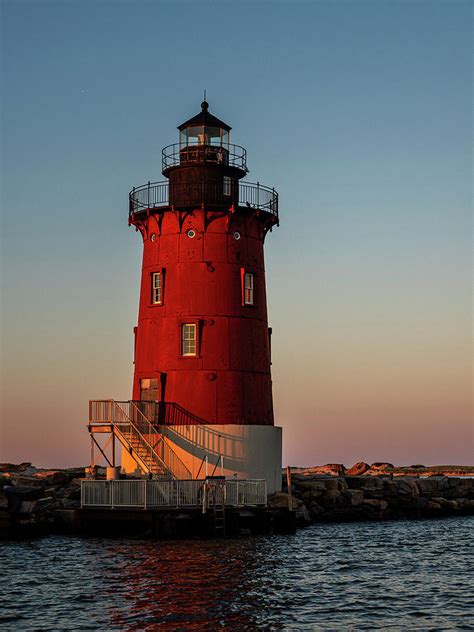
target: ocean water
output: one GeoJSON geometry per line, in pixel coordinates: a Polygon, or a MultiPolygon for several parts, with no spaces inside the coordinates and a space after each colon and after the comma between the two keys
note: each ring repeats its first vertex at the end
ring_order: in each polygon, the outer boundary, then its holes
{"type": "Polygon", "coordinates": [[[75,630],[362,630],[474,630],[473,564],[472,517],[439,520],[315,525],[299,531],[295,536],[280,535],[223,540],[154,541],[54,536],[30,541],[0,543],[0,569],[2,580],[0,606],[0,630],[75,630]]]}

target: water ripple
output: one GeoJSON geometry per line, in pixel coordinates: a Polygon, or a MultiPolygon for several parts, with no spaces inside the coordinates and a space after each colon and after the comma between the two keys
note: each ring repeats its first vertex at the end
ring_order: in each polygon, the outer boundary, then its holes
{"type": "Polygon", "coordinates": [[[3,543],[0,547],[0,565],[3,581],[0,605],[0,629],[9,631],[144,630],[358,630],[474,630],[471,621],[474,602],[468,579],[473,553],[471,534],[473,520],[467,517],[433,521],[314,525],[291,536],[276,536],[218,541],[199,541],[157,542],[119,539],[50,537],[32,542],[3,543]]]}

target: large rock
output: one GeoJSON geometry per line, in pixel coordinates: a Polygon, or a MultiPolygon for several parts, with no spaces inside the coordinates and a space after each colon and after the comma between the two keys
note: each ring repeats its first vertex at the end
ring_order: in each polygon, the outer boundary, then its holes
{"type": "Polygon", "coordinates": [[[384,484],[384,480],[381,478],[363,477],[362,479],[363,483],[361,487],[363,491],[365,498],[374,499],[382,499],[384,496],[384,492],[383,488],[384,484]]]}
{"type": "Polygon", "coordinates": [[[35,487],[39,488],[44,486],[44,482],[34,476],[29,476],[21,474],[15,473],[8,473],[3,476],[3,485],[18,487],[35,487]]]}
{"type": "Polygon", "coordinates": [[[292,478],[298,475],[302,475],[307,477],[316,476],[332,476],[330,477],[345,476],[345,468],[343,464],[326,464],[326,465],[303,468],[292,468],[292,478]]]}
{"type": "Polygon", "coordinates": [[[315,497],[322,495],[326,492],[326,484],[322,481],[310,481],[306,481],[298,482],[298,484],[293,486],[294,488],[299,490],[304,495],[308,494],[315,497]]]}
{"type": "Polygon", "coordinates": [[[370,467],[367,463],[363,462],[356,462],[351,468],[346,471],[346,475],[353,476],[359,476],[363,474],[368,471],[370,467]]]}
{"type": "Polygon", "coordinates": [[[36,500],[22,500],[21,503],[19,512],[22,514],[29,514],[34,513],[37,502],[36,500]]]}
{"type": "Polygon", "coordinates": [[[35,505],[34,512],[40,514],[53,509],[59,507],[59,503],[53,496],[49,496],[37,500],[35,505]]]}
{"type": "Polygon", "coordinates": [[[302,506],[298,507],[295,511],[297,523],[302,524],[311,522],[311,517],[309,512],[305,504],[302,504],[302,506]]]}
{"type": "Polygon", "coordinates": [[[4,539],[9,537],[10,533],[11,525],[11,518],[8,512],[4,510],[0,510],[0,539],[4,539]]]}
{"type": "Polygon", "coordinates": [[[382,471],[389,471],[394,469],[394,465],[390,463],[386,462],[375,462],[370,465],[371,469],[382,471]]]}
{"type": "Polygon", "coordinates": [[[458,498],[456,500],[459,506],[460,510],[466,513],[473,514],[474,512],[474,499],[464,498],[458,498]]]}
{"type": "Polygon", "coordinates": [[[452,512],[457,511],[460,507],[460,503],[456,500],[449,500],[444,498],[438,497],[434,497],[428,502],[437,503],[443,509],[452,512]]]}
{"type": "Polygon", "coordinates": [[[365,499],[362,505],[363,509],[367,509],[372,512],[383,513],[388,508],[388,504],[385,500],[371,499],[365,499]]]}
{"type": "Polygon", "coordinates": [[[424,513],[429,507],[429,502],[430,502],[428,498],[422,496],[418,496],[418,497],[412,499],[414,502],[414,506],[413,504],[410,506],[416,508],[418,515],[420,515],[424,513]]]}
{"type": "Polygon", "coordinates": [[[326,493],[333,492],[339,492],[339,481],[336,479],[326,479],[322,481],[325,487],[326,491],[326,493]]]}
{"type": "Polygon", "coordinates": [[[324,494],[324,498],[336,498],[340,496],[341,496],[341,492],[339,489],[335,488],[336,489],[329,489],[327,490],[325,496],[324,494]]]}
{"type": "Polygon", "coordinates": [[[442,477],[422,477],[417,480],[417,484],[420,490],[421,495],[427,497],[440,496],[444,496],[444,492],[448,490],[450,486],[449,483],[449,479],[442,477]]]}
{"type": "Polygon", "coordinates": [[[312,502],[308,507],[309,514],[312,520],[317,521],[319,521],[324,514],[325,514],[325,510],[322,506],[315,502],[312,502]]]}
{"type": "Polygon", "coordinates": [[[22,487],[4,486],[4,492],[8,500],[8,507],[11,512],[13,506],[14,507],[19,510],[19,504],[23,501],[33,501],[38,499],[43,496],[43,490],[39,488],[31,487],[22,487]]]}
{"type": "Polygon", "coordinates": [[[396,497],[408,495],[411,496],[418,496],[420,493],[417,483],[414,479],[404,478],[399,478],[395,479],[384,479],[383,482],[384,497],[396,497]]]}
{"type": "Polygon", "coordinates": [[[71,486],[67,488],[63,494],[63,498],[70,500],[76,501],[80,501],[81,497],[81,490],[80,486],[71,486]]]}
{"type": "Polygon", "coordinates": [[[350,507],[355,507],[361,505],[364,501],[364,494],[362,490],[357,490],[349,489],[342,492],[343,499],[346,499],[347,503],[350,507]]]}
{"type": "Polygon", "coordinates": [[[29,462],[24,462],[20,464],[4,463],[0,463],[0,473],[18,474],[31,475],[38,470],[29,462]]]}
{"type": "Polygon", "coordinates": [[[347,490],[349,487],[347,482],[345,478],[338,478],[336,482],[337,482],[337,488],[341,491],[347,490]]]}
{"type": "Polygon", "coordinates": [[[74,479],[78,479],[79,480],[85,478],[85,472],[86,468],[84,467],[76,467],[72,468],[67,468],[63,471],[66,473],[70,480],[74,479]]]}
{"type": "Polygon", "coordinates": [[[343,464],[327,464],[318,468],[314,468],[319,470],[319,474],[320,473],[328,474],[332,476],[345,476],[345,468],[343,464]]]}
{"type": "Polygon", "coordinates": [[[0,510],[6,510],[8,507],[8,500],[2,487],[0,490],[0,510]]]}
{"type": "MultiPolygon", "coordinates": [[[[278,492],[268,497],[268,506],[272,508],[277,508],[284,509],[288,508],[294,511],[297,524],[303,526],[307,523],[311,522],[311,516],[304,502],[300,499],[292,495],[291,498],[286,492],[278,492]]],[[[63,506],[67,508],[78,507],[80,506],[80,501],[62,501],[63,506]],[[72,504],[75,502],[76,505],[72,504]]]]}
{"type": "Polygon", "coordinates": [[[457,477],[455,478],[450,478],[444,479],[446,486],[444,490],[443,496],[447,498],[457,498],[461,497],[468,498],[474,498],[474,478],[467,478],[457,477]]]}
{"type": "Polygon", "coordinates": [[[304,504],[303,501],[293,496],[290,497],[287,493],[283,492],[278,492],[268,497],[268,506],[272,508],[288,508],[291,502],[293,510],[300,507],[304,504]]]}
{"type": "Polygon", "coordinates": [[[44,484],[53,485],[63,485],[69,483],[69,477],[64,471],[58,470],[51,470],[47,471],[43,471],[35,473],[34,477],[44,482],[44,484]]]}
{"type": "Polygon", "coordinates": [[[381,462],[374,462],[370,467],[365,473],[365,475],[370,476],[392,475],[394,468],[393,464],[389,463],[381,462]]]}

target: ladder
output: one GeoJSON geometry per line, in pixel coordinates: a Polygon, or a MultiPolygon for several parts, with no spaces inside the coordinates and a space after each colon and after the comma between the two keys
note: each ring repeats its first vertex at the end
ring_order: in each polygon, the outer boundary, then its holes
{"type": "Polygon", "coordinates": [[[214,535],[217,537],[223,537],[226,535],[225,520],[225,508],[224,503],[220,504],[215,504],[213,509],[214,517],[214,535]]]}
{"type": "Polygon", "coordinates": [[[225,491],[225,477],[211,477],[207,479],[207,483],[210,484],[212,496],[213,518],[214,533],[215,537],[224,537],[226,534],[225,509],[226,496],[225,491]]]}

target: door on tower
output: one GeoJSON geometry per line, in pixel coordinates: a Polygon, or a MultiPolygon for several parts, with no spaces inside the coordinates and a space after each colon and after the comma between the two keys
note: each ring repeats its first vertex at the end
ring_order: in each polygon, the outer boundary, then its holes
{"type": "Polygon", "coordinates": [[[165,409],[166,373],[161,373],[159,378],[140,378],[140,400],[138,407],[151,423],[160,423],[164,417],[165,409]]]}
{"type": "Polygon", "coordinates": [[[143,423],[144,421],[143,414],[149,422],[153,424],[158,423],[159,382],[158,378],[140,378],[140,399],[137,403],[137,407],[139,411],[138,416],[143,423]]]}
{"type": "Polygon", "coordinates": [[[140,401],[159,401],[159,383],[158,378],[142,378],[140,381],[140,401]]]}

